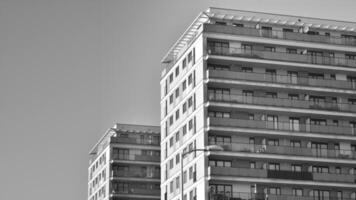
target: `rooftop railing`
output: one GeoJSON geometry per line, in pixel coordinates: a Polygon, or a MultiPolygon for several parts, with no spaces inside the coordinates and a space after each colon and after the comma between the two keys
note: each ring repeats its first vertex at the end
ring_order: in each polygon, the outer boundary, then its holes
{"type": "Polygon", "coordinates": [[[284,98],[263,97],[255,96],[247,96],[239,94],[219,94],[210,92],[208,95],[208,101],[224,102],[228,102],[244,104],[262,105],[267,106],[285,107],[290,108],[298,108],[305,109],[322,110],[339,111],[348,112],[356,112],[356,105],[345,103],[328,102],[324,100],[312,101],[314,100],[300,100],[284,98]]]}
{"type": "Polygon", "coordinates": [[[226,25],[208,24],[204,24],[204,31],[207,32],[221,33],[237,35],[241,35],[257,37],[272,38],[276,39],[289,40],[309,42],[321,43],[341,45],[352,46],[356,46],[356,39],[351,37],[341,37],[321,35],[314,35],[295,32],[291,32],[272,30],[267,30],[251,28],[242,27],[238,27],[226,25]]]}
{"type": "MultiPolygon", "coordinates": [[[[300,147],[286,146],[280,145],[276,146],[264,144],[254,144],[235,142],[220,144],[224,147],[224,151],[237,152],[243,152],[263,154],[289,155],[297,156],[310,157],[325,158],[348,159],[356,159],[356,151],[352,151],[351,149],[332,149],[322,148],[300,147]]],[[[215,145],[217,144],[209,141],[209,145],[215,145]]]]}
{"type": "Polygon", "coordinates": [[[333,173],[318,173],[314,172],[302,171],[297,172],[295,171],[279,170],[257,169],[237,167],[209,167],[209,173],[212,175],[229,176],[227,177],[234,176],[242,177],[265,178],[285,179],[296,180],[306,180],[326,182],[336,182],[351,183],[355,183],[356,178],[356,174],[351,174],[339,173],[341,174],[333,173]]]}
{"type": "Polygon", "coordinates": [[[273,60],[282,61],[302,63],[315,64],[326,65],[339,66],[356,67],[356,59],[350,59],[343,57],[320,56],[307,54],[295,54],[291,53],[281,52],[262,50],[255,50],[240,48],[228,47],[224,47],[208,46],[208,54],[215,55],[227,56],[238,57],[252,58],[261,59],[273,60]]]}
{"type": "Polygon", "coordinates": [[[209,125],[212,126],[233,127],[246,128],[260,129],[277,130],[284,131],[299,132],[322,133],[330,134],[335,135],[356,135],[356,129],[351,126],[331,125],[320,125],[308,123],[294,123],[283,121],[279,121],[273,122],[265,120],[249,120],[245,119],[225,118],[219,118],[209,117],[209,125]]]}
{"type": "Polygon", "coordinates": [[[321,196],[317,197],[302,195],[296,196],[298,195],[276,194],[255,193],[234,192],[226,192],[210,191],[209,194],[209,200],[355,200],[349,197],[344,197],[336,198],[338,197],[325,196],[321,197],[321,196]]]}
{"type": "Polygon", "coordinates": [[[263,73],[247,72],[226,71],[218,70],[208,70],[207,74],[208,74],[209,78],[220,78],[236,80],[244,80],[261,82],[278,83],[296,85],[308,86],[323,87],[356,90],[356,82],[347,81],[342,80],[324,79],[317,79],[305,77],[297,76],[286,75],[274,74],[275,75],[263,73]]]}

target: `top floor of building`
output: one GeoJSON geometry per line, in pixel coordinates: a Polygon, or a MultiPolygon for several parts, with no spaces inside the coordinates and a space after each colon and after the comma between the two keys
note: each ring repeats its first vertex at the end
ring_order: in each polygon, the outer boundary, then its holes
{"type": "Polygon", "coordinates": [[[198,15],[198,16],[188,28],[169,50],[163,58],[161,62],[165,65],[162,75],[166,74],[176,62],[180,60],[188,52],[186,52],[196,39],[203,32],[238,35],[263,38],[277,39],[300,42],[309,42],[337,46],[342,46],[356,48],[356,22],[341,21],[335,20],[296,16],[246,11],[217,8],[210,8],[198,15]]]}
{"type": "Polygon", "coordinates": [[[117,145],[121,144],[128,145],[143,145],[149,148],[152,147],[159,147],[160,143],[160,126],[135,125],[129,124],[121,124],[117,123],[111,128],[107,130],[104,134],[89,152],[90,158],[89,165],[95,165],[95,163],[101,155],[104,150],[110,145],[117,145]]]}

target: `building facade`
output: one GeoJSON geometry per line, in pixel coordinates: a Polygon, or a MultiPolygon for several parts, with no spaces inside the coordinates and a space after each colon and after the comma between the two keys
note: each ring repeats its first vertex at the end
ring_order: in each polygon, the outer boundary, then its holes
{"type": "Polygon", "coordinates": [[[108,130],[90,152],[90,159],[88,171],[89,176],[88,181],[88,200],[151,200],[160,199],[160,128],[156,126],[130,125],[124,124],[117,124],[108,130]]]}
{"type": "Polygon", "coordinates": [[[332,20],[214,8],[210,8],[198,16],[163,58],[164,67],[161,78],[161,199],[203,200],[234,199],[252,199],[345,200],[356,199],[356,27],[356,23],[332,20]],[[212,145],[219,145],[224,151],[201,151],[212,145]],[[181,173],[181,161],[184,167],[181,173]],[[184,190],[182,195],[182,181],[184,190]]]}

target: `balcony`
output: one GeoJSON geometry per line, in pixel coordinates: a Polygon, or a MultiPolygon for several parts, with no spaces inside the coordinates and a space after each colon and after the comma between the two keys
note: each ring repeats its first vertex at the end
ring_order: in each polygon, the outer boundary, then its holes
{"type": "Polygon", "coordinates": [[[136,161],[140,161],[153,162],[157,162],[159,165],[160,160],[160,156],[143,155],[133,154],[113,154],[112,157],[113,160],[119,160],[136,161]]]}
{"type": "Polygon", "coordinates": [[[279,83],[284,84],[306,86],[320,87],[356,90],[356,83],[348,81],[327,79],[314,79],[306,77],[302,77],[283,75],[278,74],[274,75],[263,73],[242,72],[228,71],[212,70],[208,70],[208,78],[215,78],[235,80],[242,80],[258,82],[279,83]]]}
{"type": "Polygon", "coordinates": [[[283,170],[275,170],[259,169],[228,167],[209,167],[209,171],[210,175],[225,176],[249,177],[254,178],[265,178],[280,179],[299,180],[303,180],[323,182],[330,182],[351,183],[355,183],[356,175],[352,174],[347,174],[325,173],[315,173],[304,171],[300,172],[296,172],[283,170]]]}
{"type": "MultiPolygon", "coordinates": [[[[264,154],[286,155],[306,157],[324,158],[339,159],[352,159],[352,160],[356,159],[356,152],[351,150],[344,149],[338,150],[318,148],[301,147],[283,146],[274,146],[263,144],[253,144],[233,142],[231,143],[224,143],[224,151],[237,152],[264,154]]],[[[209,145],[215,145],[215,143],[209,142],[209,145]]]]}
{"type": "Polygon", "coordinates": [[[111,137],[111,143],[128,144],[146,145],[159,146],[160,144],[158,140],[150,140],[146,139],[142,140],[138,138],[126,137],[111,137]]]}
{"type": "Polygon", "coordinates": [[[220,192],[222,193],[216,192],[209,192],[209,200],[353,200],[350,198],[346,198],[344,197],[340,199],[341,198],[326,196],[322,197],[304,196],[282,195],[271,194],[259,193],[253,193],[233,192],[224,192],[226,193],[220,192]]]}
{"type": "Polygon", "coordinates": [[[112,179],[113,178],[118,178],[122,177],[129,178],[141,178],[156,179],[160,179],[160,172],[149,172],[138,170],[131,170],[127,171],[123,170],[115,170],[111,172],[112,179]]]}
{"type": "Polygon", "coordinates": [[[257,59],[261,59],[281,61],[312,64],[326,65],[337,66],[356,67],[356,60],[352,59],[348,59],[343,57],[336,57],[320,56],[304,54],[294,54],[283,52],[276,52],[257,50],[250,50],[241,48],[227,47],[208,47],[208,54],[212,55],[225,56],[240,57],[257,59]]]}
{"type": "Polygon", "coordinates": [[[301,132],[320,133],[325,134],[352,135],[356,135],[356,129],[349,126],[345,126],[323,125],[318,125],[301,123],[297,124],[292,124],[289,122],[277,121],[279,122],[272,122],[261,120],[248,120],[244,119],[224,118],[217,118],[209,117],[209,126],[232,127],[244,128],[261,129],[278,130],[282,131],[301,132]]]}
{"type": "Polygon", "coordinates": [[[127,196],[141,195],[158,196],[160,196],[160,190],[154,189],[149,189],[133,188],[129,188],[126,190],[117,190],[117,191],[113,189],[112,190],[111,192],[112,196],[119,196],[123,195],[127,196]]]}
{"type": "Polygon", "coordinates": [[[309,100],[294,100],[286,98],[277,98],[265,97],[251,96],[247,96],[236,94],[222,94],[208,93],[208,99],[209,101],[234,103],[245,104],[259,105],[266,106],[275,106],[277,107],[296,108],[306,109],[321,110],[351,112],[356,112],[356,105],[343,103],[338,103],[328,102],[322,101],[316,102],[309,100]]]}
{"type": "Polygon", "coordinates": [[[331,44],[350,46],[356,46],[356,39],[341,37],[336,37],[321,35],[313,35],[303,34],[295,32],[287,32],[271,30],[263,30],[252,28],[237,27],[224,25],[208,24],[204,24],[204,31],[207,32],[220,33],[236,35],[240,35],[256,37],[272,38],[277,39],[286,40],[290,40],[308,42],[331,44]]]}

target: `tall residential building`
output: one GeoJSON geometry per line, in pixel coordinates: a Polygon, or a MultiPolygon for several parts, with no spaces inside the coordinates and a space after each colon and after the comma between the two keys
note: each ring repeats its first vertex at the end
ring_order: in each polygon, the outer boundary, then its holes
{"type": "Polygon", "coordinates": [[[88,181],[88,200],[153,200],[160,199],[160,128],[157,126],[131,125],[125,124],[116,124],[114,127],[109,129],[101,138],[98,143],[94,146],[90,152],[90,159],[88,171],[89,176],[88,181]]]}
{"type": "Polygon", "coordinates": [[[210,8],[198,16],[168,52],[161,62],[165,65],[162,73],[161,82],[161,198],[173,200],[181,199],[181,180],[183,180],[184,188],[183,200],[257,199],[302,200],[356,200],[356,23],[332,20],[215,8],[210,8]],[[224,151],[201,151],[212,145],[219,145],[224,151]],[[180,162],[184,162],[183,173],[180,172],[180,162]],[[185,158],[181,158],[182,152],[186,152],[185,158]]]}

